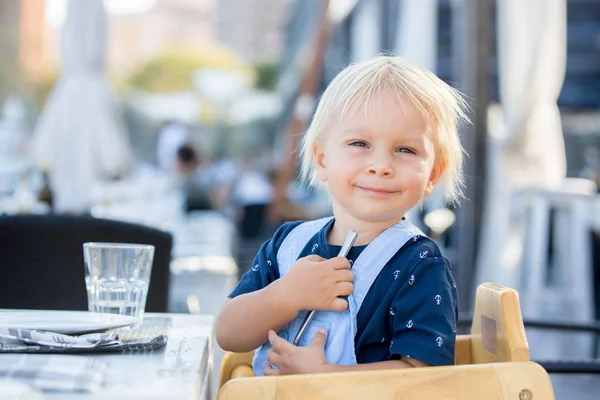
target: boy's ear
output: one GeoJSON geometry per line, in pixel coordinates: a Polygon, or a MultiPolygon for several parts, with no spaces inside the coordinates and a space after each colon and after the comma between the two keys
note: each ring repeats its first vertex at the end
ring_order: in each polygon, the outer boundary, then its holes
{"type": "Polygon", "coordinates": [[[439,180],[443,174],[446,168],[446,162],[441,162],[436,164],[432,169],[429,180],[426,186],[425,191],[425,195],[430,195],[435,188],[439,180]]]}
{"type": "Polygon", "coordinates": [[[326,171],[325,157],[324,153],[317,144],[313,144],[312,151],[315,162],[315,170],[320,181],[325,182],[327,181],[326,171]]]}

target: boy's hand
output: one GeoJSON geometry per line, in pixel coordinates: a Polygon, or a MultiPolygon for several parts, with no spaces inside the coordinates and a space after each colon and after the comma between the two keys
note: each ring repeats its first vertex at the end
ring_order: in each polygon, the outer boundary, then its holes
{"type": "Polygon", "coordinates": [[[348,305],[347,301],[339,296],[349,296],[353,290],[353,274],[350,269],[350,262],[345,257],[336,257],[327,260],[314,254],[300,259],[294,264],[285,277],[281,278],[281,285],[287,299],[297,312],[304,310],[327,310],[344,311],[348,305]]]}
{"type": "Polygon", "coordinates": [[[323,329],[319,329],[310,345],[303,347],[297,347],[280,337],[272,330],[268,332],[269,341],[273,347],[267,353],[267,357],[268,363],[265,364],[264,371],[265,376],[283,375],[305,373],[315,373],[324,372],[327,363],[324,350],[327,332],[323,329]],[[280,369],[274,369],[272,365],[276,366],[280,369]]]}

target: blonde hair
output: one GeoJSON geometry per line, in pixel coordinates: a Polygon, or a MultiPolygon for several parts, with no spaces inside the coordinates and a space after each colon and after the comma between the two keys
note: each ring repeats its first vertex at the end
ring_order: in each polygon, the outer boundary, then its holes
{"type": "Polygon", "coordinates": [[[461,122],[468,122],[466,111],[468,107],[461,94],[429,71],[408,62],[398,57],[386,56],[379,56],[371,60],[350,65],[336,76],[322,95],[311,123],[303,139],[301,151],[301,178],[311,186],[317,186],[319,181],[315,170],[313,148],[323,136],[334,116],[339,113],[339,119],[363,107],[366,111],[367,105],[378,98],[384,92],[396,94],[399,100],[410,100],[422,115],[436,148],[435,166],[443,166],[445,170],[441,178],[444,195],[451,202],[458,202],[463,195],[462,190],[464,179],[462,170],[463,150],[458,134],[458,127],[461,122]]]}

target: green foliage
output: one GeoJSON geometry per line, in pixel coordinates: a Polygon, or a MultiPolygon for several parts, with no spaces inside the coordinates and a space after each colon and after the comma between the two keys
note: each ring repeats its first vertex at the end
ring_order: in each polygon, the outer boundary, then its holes
{"type": "Polygon", "coordinates": [[[215,68],[235,70],[253,75],[253,71],[233,54],[223,49],[214,49],[199,53],[167,52],[145,62],[125,81],[125,87],[152,93],[160,93],[180,91],[186,91],[192,89],[192,79],[194,71],[203,68],[215,68]]]}
{"type": "Polygon", "coordinates": [[[28,80],[27,83],[31,90],[33,95],[33,99],[35,106],[38,111],[42,110],[50,94],[54,88],[59,79],[59,75],[58,71],[54,70],[49,70],[39,78],[35,80],[28,80]]]}
{"type": "Polygon", "coordinates": [[[265,63],[257,64],[255,68],[257,75],[257,80],[256,87],[260,89],[271,91],[275,89],[278,65],[274,62],[269,63],[265,63]]]}

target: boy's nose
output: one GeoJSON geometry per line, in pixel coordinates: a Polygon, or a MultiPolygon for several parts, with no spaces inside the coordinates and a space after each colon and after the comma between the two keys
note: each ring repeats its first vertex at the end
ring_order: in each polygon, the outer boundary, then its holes
{"type": "Polygon", "coordinates": [[[386,163],[379,163],[381,164],[372,165],[368,167],[368,174],[376,176],[389,177],[393,176],[394,172],[392,168],[386,163]]]}

